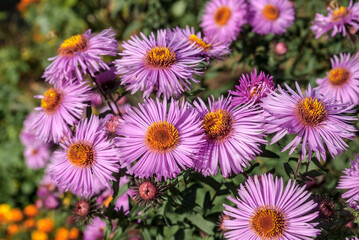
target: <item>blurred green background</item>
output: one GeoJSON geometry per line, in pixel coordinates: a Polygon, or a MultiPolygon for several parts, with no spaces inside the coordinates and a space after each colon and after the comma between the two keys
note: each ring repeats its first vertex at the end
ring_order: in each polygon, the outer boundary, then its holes
{"type": "MultiPolygon", "coordinates": [[[[117,31],[117,38],[120,42],[141,31],[147,34],[160,28],[184,27],[188,25],[200,30],[199,25],[206,0],[182,0],[178,1],[166,0],[31,0],[24,1],[1,0],[0,8],[0,123],[0,202],[21,207],[34,201],[37,181],[41,180],[42,171],[29,170],[24,163],[23,148],[18,138],[25,117],[39,102],[33,99],[33,95],[41,94],[48,88],[41,78],[42,73],[49,63],[46,59],[56,55],[58,46],[64,39],[90,28],[95,32],[111,27],[117,31]]],[[[287,83],[292,86],[297,80],[303,88],[310,82],[314,86],[316,77],[323,77],[330,68],[330,57],[341,52],[356,52],[352,40],[341,37],[315,39],[309,28],[316,12],[324,13],[328,2],[324,1],[295,0],[297,18],[286,34],[279,36],[260,36],[252,33],[250,27],[246,25],[239,37],[232,45],[232,53],[225,61],[212,63],[202,78],[203,85],[207,89],[200,95],[204,97],[226,94],[228,89],[232,89],[241,73],[251,71],[254,67],[272,75],[278,84],[287,83]],[[289,51],[283,55],[276,54],[274,48],[277,42],[286,42],[289,51]]],[[[348,165],[348,160],[359,147],[358,141],[353,141],[349,150],[335,161],[329,160],[324,167],[332,173],[321,192],[330,191],[334,189],[342,170],[348,165]]],[[[269,151],[280,152],[278,146],[269,146],[262,157],[258,158],[262,168],[268,170],[276,168],[281,176],[288,170],[285,164],[295,168],[296,162],[291,162],[287,152],[273,157],[269,151]]],[[[343,1],[344,6],[349,1],[343,1]]]]}

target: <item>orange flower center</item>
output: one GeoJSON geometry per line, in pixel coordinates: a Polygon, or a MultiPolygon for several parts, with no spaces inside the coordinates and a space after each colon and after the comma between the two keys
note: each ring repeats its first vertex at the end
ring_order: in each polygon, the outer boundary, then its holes
{"type": "Polygon", "coordinates": [[[63,98],[63,95],[60,90],[51,88],[45,92],[44,95],[44,96],[41,101],[41,106],[47,114],[51,114],[55,112],[62,102],[63,98]]]}
{"type": "Polygon", "coordinates": [[[339,67],[331,70],[330,71],[328,75],[329,81],[331,85],[338,86],[342,85],[347,82],[347,81],[349,77],[349,73],[346,69],[339,67]]]}
{"type": "Polygon", "coordinates": [[[286,223],[286,221],[284,215],[279,211],[274,209],[262,207],[261,208],[257,210],[250,220],[250,226],[253,231],[260,237],[264,239],[277,239],[283,235],[285,229],[286,223]]]}
{"type": "Polygon", "coordinates": [[[58,50],[59,54],[63,56],[71,56],[76,52],[82,52],[86,50],[88,46],[88,40],[82,35],[75,35],[65,40],[60,46],[58,50]]]}
{"type": "Polygon", "coordinates": [[[205,131],[206,136],[211,140],[214,141],[221,141],[227,138],[231,132],[232,130],[232,122],[233,124],[232,116],[225,110],[223,110],[219,109],[221,110],[210,112],[208,112],[205,116],[202,124],[205,131]]]}
{"type": "Polygon", "coordinates": [[[87,167],[92,165],[95,159],[94,155],[94,151],[91,145],[88,144],[83,142],[78,142],[70,145],[69,149],[67,150],[67,154],[68,160],[73,164],[77,166],[83,167],[87,167]]]}
{"type": "Polygon", "coordinates": [[[306,98],[299,100],[296,105],[297,105],[298,115],[304,125],[313,126],[317,125],[326,120],[327,118],[327,111],[325,106],[322,102],[315,98],[311,97],[310,98],[306,97],[306,98]]]}
{"type": "Polygon", "coordinates": [[[271,4],[267,4],[264,8],[262,12],[263,15],[265,19],[273,21],[277,19],[279,16],[279,11],[277,7],[275,5],[271,4]]]}
{"type": "Polygon", "coordinates": [[[211,44],[208,44],[202,40],[203,39],[197,37],[196,35],[192,34],[188,39],[192,44],[195,43],[195,46],[198,48],[202,49],[204,51],[208,52],[210,50],[211,44]]]}
{"type": "Polygon", "coordinates": [[[227,6],[223,6],[219,8],[218,8],[214,15],[214,19],[215,23],[219,26],[223,26],[226,25],[231,16],[231,10],[227,6]]]}
{"type": "Polygon", "coordinates": [[[146,63],[147,66],[153,68],[165,68],[165,69],[169,67],[176,62],[176,55],[170,48],[166,47],[155,47],[148,51],[145,57],[146,63]]]}
{"type": "Polygon", "coordinates": [[[159,121],[151,124],[148,128],[146,134],[145,141],[148,146],[152,149],[156,151],[163,152],[174,148],[179,142],[179,136],[178,131],[172,124],[167,122],[168,121],[159,121]]]}
{"type": "Polygon", "coordinates": [[[332,21],[334,22],[342,20],[342,19],[347,17],[350,11],[345,7],[342,6],[338,8],[333,11],[332,16],[332,21]]]}

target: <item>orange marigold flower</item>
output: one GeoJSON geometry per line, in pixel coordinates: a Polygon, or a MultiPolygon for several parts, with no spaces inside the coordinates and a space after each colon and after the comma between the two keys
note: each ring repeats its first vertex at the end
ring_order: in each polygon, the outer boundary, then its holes
{"type": "Polygon", "coordinates": [[[43,232],[47,233],[52,231],[54,227],[54,220],[50,218],[42,218],[44,219],[40,219],[37,223],[37,226],[38,230],[43,232]]]}
{"type": "Polygon", "coordinates": [[[20,0],[22,1],[18,3],[17,6],[18,11],[23,12],[25,12],[27,8],[30,4],[35,2],[39,2],[39,0],[20,0]]]}
{"type": "Polygon", "coordinates": [[[69,238],[67,238],[69,234],[68,235],[68,231],[67,228],[63,227],[62,227],[58,229],[56,233],[55,240],[66,240],[69,238]]]}
{"type": "Polygon", "coordinates": [[[38,211],[35,205],[31,204],[32,205],[27,205],[24,210],[24,214],[29,217],[35,217],[37,215],[38,211]]]}
{"type": "Polygon", "coordinates": [[[32,232],[31,236],[31,240],[48,240],[48,237],[46,233],[39,231],[36,231],[32,232]]]}
{"type": "Polygon", "coordinates": [[[10,224],[7,229],[7,231],[10,235],[14,235],[18,233],[20,229],[18,225],[16,224],[10,224]]]}
{"type": "Polygon", "coordinates": [[[68,239],[69,240],[77,240],[79,238],[80,232],[78,228],[71,228],[69,232],[68,239]]]}
{"type": "Polygon", "coordinates": [[[10,215],[10,221],[14,222],[18,222],[22,220],[23,219],[23,215],[20,209],[16,208],[15,208],[11,210],[10,215]]]}
{"type": "Polygon", "coordinates": [[[33,219],[31,218],[24,221],[24,228],[28,230],[34,228],[36,224],[36,221],[33,219]]]}

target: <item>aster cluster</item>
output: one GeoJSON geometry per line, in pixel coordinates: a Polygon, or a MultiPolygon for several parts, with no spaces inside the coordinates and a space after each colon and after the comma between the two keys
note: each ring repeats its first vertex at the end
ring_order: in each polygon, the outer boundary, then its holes
{"type": "MultiPolygon", "coordinates": [[[[49,59],[51,63],[44,72],[43,79],[53,85],[44,94],[35,96],[42,103],[26,118],[20,138],[26,147],[25,154],[28,167],[36,169],[46,167],[46,175],[38,191],[39,198],[49,208],[57,208],[60,204],[60,196],[69,191],[78,197],[73,207],[73,214],[76,221],[88,224],[84,233],[84,239],[103,239],[105,235],[104,229],[111,233],[123,222],[114,221],[114,215],[130,219],[142,215],[143,211],[159,208],[167,201],[166,207],[171,208],[181,196],[177,191],[179,178],[186,183],[197,176],[207,179],[211,176],[221,176],[227,180],[241,173],[247,179],[236,187],[236,197],[228,196],[219,226],[227,239],[312,239],[320,234],[318,217],[331,213],[324,203],[314,201],[310,192],[298,181],[290,179],[286,184],[283,178],[274,176],[270,173],[247,175],[246,168],[253,166],[265,147],[282,141],[287,138],[293,138],[283,148],[282,152],[289,150],[289,155],[299,155],[296,177],[301,163],[307,159],[309,165],[314,153],[318,161],[327,161],[329,154],[333,159],[349,148],[347,141],[355,139],[354,113],[359,97],[359,61],[357,56],[343,53],[331,59],[332,67],[324,79],[317,78],[318,86],[313,88],[310,84],[304,92],[296,81],[294,90],[287,84],[275,86],[275,77],[258,69],[248,73],[243,73],[234,89],[218,97],[210,96],[207,100],[187,94],[201,81],[201,76],[213,60],[222,60],[231,52],[230,43],[235,41],[243,25],[248,23],[254,32],[260,34],[284,34],[294,21],[295,11],[293,3],[287,0],[211,0],[206,4],[201,25],[203,32],[196,32],[194,27],[160,29],[147,35],[140,33],[123,42],[119,53],[115,30],[111,28],[95,34],[90,31],[68,38],[60,45],[57,56],[49,59]],[[127,97],[142,92],[142,102],[132,106],[127,102],[127,97]],[[116,58],[111,62],[105,62],[103,57],[116,58]]],[[[353,208],[358,208],[359,194],[359,161],[352,161],[352,167],[346,170],[338,188],[348,190],[343,196],[353,208]]],[[[348,20],[347,24],[355,20],[355,4],[350,3],[346,11],[338,9],[330,13],[337,21],[348,20]],[[341,10],[350,12],[338,17],[341,10]]],[[[343,25],[335,25],[333,32],[343,31],[343,25]]]]}

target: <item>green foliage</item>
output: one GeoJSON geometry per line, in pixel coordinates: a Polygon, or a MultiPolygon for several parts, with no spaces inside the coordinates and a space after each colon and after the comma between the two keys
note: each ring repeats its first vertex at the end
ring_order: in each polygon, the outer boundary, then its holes
{"type": "MultiPolygon", "coordinates": [[[[41,171],[29,170],[25,165],[22,153],[24,149],[18,139],[24,118],[40,102],[33,100],[33,96],[44,91],[41,75],[48,64],[47,58],[55,56],[59,45],[64,39],[90,28],[95,32],[112,26],[118,33],[117,38],[120,42],[139,32],[147,34],[160,28],[167,28],[191,26],[198,30],[202,13],[206,0],[86,0],[50,0],[30,5],[25,13],[21,13],[14,11],[0,12],[1,31],[0,36],[0,84],[0,203],[4,202],[21,207],[34,201],[37,182],[41,179],[41,171]]],[[[297,18],[286,34],[261,36],[252,33],[249,26],[244,27],[239,37],[232,45],[232,54],[222,62],[211,62],[199,84],[186,94],[186,100],[192,101],[198,96],[206,98],[212,95],[218,97],[233,88],[241,74],[256,68],[274,76],[275,82],[282,85],[286,83],[292,87],[297,80],[303,89],[309,84],[315,85],[316,78],[323,77],[330,68],[330,57],[341,52],[356,52],[356,47],[350,39],[339,36],[327,39],[323,37],[317,40],[309,28],[316,12],[322,12],[326,4],[322,1],[296,0],[297,18]],[[280,56],[275,53],[274,47],[277,42],[286,42],[289,52],[280,56]]],[[[232,204],[227,199],[227,195],[236,196],[238,187],[246,179],[242,174],[225,179],[219,174],[213,177],[207,177],[191,172],[184,172],[172,188],[165,202],[158,208],[145,208],[131,202],[130,216],[114,212],[114,204],[119,196],[128,189],[127,185],[115,190],[114,198],[107,213],[117,224],[111,239],[126,239],[130,231],[138,230],[145,240],[156,239],[221,239],[223,234],[218,231],[218,216],[224,209],[223,204],[232,204]]],[[[349,160],[359,149],[359,141],[349,141],[349,150],[333,160],[329,155],[326,163],[313,159],[311,163],[304,159],[298,171],[297,182],[303,184],[311,177],[320,180],[319,186],[311,191],[317,194],[327,194],[338,202],[337,209],[343,208],[344,204],[340,199],[341,191],[335,189],[342,171],[349,166],[349,160]]],[[[246,170],[247,175],[271,172],[288,180],[294,178],[299,156],[298,150],[288,157],[288,151],[281,153],[282,146],[289,142],[291,137],[287,137],[274,145],[263,146],[263,153],[246,170]]],[[[323,234],[319,239],[342,239],[353,234],[348,230],[343,230],[347,219],[344,211],[338,211],[338,219],[345,219],[323,229],[323,234]]],[[[105,239],[110,238],[113,223],[108,222],[105,232],[105,239]]],[[[141,100],[141,94],[135,94],[128,99],[135,104],[141,100]]],[[[355,217],[359,213],[352,211],[355,217]]],[[[117,91],[123,93],[123,88],[117,91]]]]}

